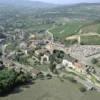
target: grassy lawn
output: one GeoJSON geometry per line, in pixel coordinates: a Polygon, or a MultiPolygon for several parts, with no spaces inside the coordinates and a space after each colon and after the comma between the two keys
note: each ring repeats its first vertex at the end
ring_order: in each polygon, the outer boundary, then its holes
{"type": "Polygon", "coordinates": [[[0,100],[100,100],[100,93],[92,92],[86,92],[84,93],[80,92],[79,87],[79,85],[77,84],[72,83],[66,80],[63,82],[62,83],[59,79],[55,78],[54,79],[48,80],[37,80],[35,84],[32,85],[28,88],[21,88],[22,91],[18,93],[16,93],[9,95],[6,97],[1,97],[0,100]]]}
{"type": "Polygon", "coordinates": [[[63,83],[58,79],[55,78],[51,80],[42,80],[44,81],[39,80],[33,85],[29,86],[31,87],[27,89],[24,88],[24,91],[20,92],[21,93],[16,93],[12,95],[10,95],[7,97],[0,98],[0,100],[79,100],[83,94],[81,93],[76,85],[77,84],[74,84],[68,81],[64,81],[63,83]]]}
{"type": "Polygon", "coordinates": [[[100,45],[100,37],[96,36],[82,36],[81,39],[81,44],[88,45],[100,45]]]}

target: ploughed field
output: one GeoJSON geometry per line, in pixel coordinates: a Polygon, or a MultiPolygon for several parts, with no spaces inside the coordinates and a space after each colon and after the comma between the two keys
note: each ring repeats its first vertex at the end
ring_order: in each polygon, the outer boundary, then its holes
{"type": "Polygon", "coordinates": [[[16,91],[13,93],[5,97],[0,97],[0,100],[100,100],[100,93],[98,93],[95,91],[89,92],[91,91],[87,92],[83,92],[85,93],[80,92],[79,88],[80,86],[80,84],[69,82],[68,80],[61,81],[61,80],[57,78],[54,78],[50,80],[37,80],[35,84],[34,82],[34,84],[29,86],[25,86],[21,88],[20,87],[20,91],[16,91]]]}

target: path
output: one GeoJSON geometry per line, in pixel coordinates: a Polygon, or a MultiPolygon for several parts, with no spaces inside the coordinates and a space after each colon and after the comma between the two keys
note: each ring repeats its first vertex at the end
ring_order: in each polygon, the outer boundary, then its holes
{"type": "Polygon", "coordinates": [[[79,45],[81,42],[81,36],[96,36],[100,37],[100,34],[96,33],[91,33],[93,32],[89,33],[80,34],[80,32],[78,35],[74,35],[67,37],[66,36],[66,40],[75,40],[75,38],[78,42],[79,45]]]}

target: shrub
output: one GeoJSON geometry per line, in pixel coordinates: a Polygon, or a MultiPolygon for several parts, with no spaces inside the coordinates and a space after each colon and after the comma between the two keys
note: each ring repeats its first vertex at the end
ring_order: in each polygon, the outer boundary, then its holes
{"type": "Polygon", "coordinates": [[[95,58],[94,57],[91,61],[93,65],[94,64],[98,63],[98,60],[95,58]]]}
{"type": "Polygon", "coordinates": [[[80,91],[82,92],[86,92],[88,90],[84,87],[80,87],[80,91]]]}
{"type": "Polygon", "coordinates": [[[52,75],[48,74],[46,75],[47,79],[52,79],[52,75]]]}
{"type": "Polygon", "coordinates": [[[73,83],[77,83],[77,81],[72,77],[68,77],[68,80],[72,82],[73,83]]]}
{"type": "Polygon", "coordinates": [[[0,95],[4,95],[9,93],[10,91],[16,87],[16,86],[21,85],[25,83],[30,81],[31,77],[32,76],[28,73],[26,73],[26,74],[20,71],[18,74],[15,70],[11,69],[10,70],[6,68],[2,70],[0,70],[0,95]]]}

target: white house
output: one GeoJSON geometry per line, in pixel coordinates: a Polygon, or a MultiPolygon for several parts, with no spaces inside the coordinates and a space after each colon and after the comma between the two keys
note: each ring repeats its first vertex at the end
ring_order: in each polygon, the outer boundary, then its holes
{"type": "Polygon", "coordinates": [[[49,63],[49,56],[47,55],[43,55],[41,58],[41,64],[43,64],[43,62],[49,63]]]}
{"type": "Polygon", "coordinates": [[[68,59],[63,59],[62,64],[62,66],[74,68],[76,67],[72,64],[73,63],[67,60],[68,59]]]}

